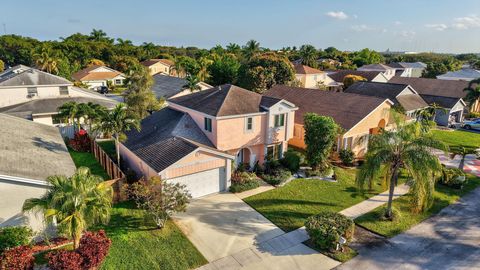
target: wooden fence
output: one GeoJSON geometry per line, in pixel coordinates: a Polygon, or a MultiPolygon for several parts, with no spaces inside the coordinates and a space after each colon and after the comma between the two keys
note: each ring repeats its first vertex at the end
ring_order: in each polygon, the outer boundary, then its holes
{"type": "Polygon", "coordinates": [[[91,145],[91,151],[93,155],[94,155],[96,159],[101,165],[112,180],[107,180],[108,184],[112,186],[114,191],[114,201],[118,202],[123,200],[124,196],[122,191],[122,187],[125,182],[126,178],[124,173],[122,172],[120,168],[108,155],[97,143],[94,139],[91,145]]]}

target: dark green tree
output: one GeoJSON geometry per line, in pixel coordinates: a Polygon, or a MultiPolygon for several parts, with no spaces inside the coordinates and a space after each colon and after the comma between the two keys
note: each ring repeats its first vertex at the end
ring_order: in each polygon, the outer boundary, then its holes
{"type": "Polygon", "coordinates": [[[306,152],[306,156],[309,163],[313,170],[323,170],[329,167],[328,159],[336,140],[340,128],[332,118],[327,116],[323,116],[313,113],[307,113],[304,117],[304,121],[306,152]]]}

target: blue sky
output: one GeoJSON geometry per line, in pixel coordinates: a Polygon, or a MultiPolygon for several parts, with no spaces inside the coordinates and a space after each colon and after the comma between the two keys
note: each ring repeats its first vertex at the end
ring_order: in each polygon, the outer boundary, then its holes
{"type": "MultiPolygon", "coordinates": [[[[480,0],[474,0],[336,0],[324,1],[296,0],[245,0],[241,1],[215,0],[156,1],[136,0],[96,0],[71,1],[67,0],[24,0],[3,2],[0,14],[0,24],[4,24],[7,33],[34,37],[42,40],[63,37],[76,32],[89,33],[92,28],[105,30],[110,36],[133,40],[137,44],[145,41],[163,45],[211,47],[217,44],[225,45],[231,42],[243,44],[251,38],[260,42],[262,46],[276,49],[285,46],[311,44],[319,48],[333,46],[345,50],[356,50],[367,47],[382,51],[387,50],[451,52],[480,52],[480,0]]],[[[4,28],[0,27],[0,33],[4,34],[4,28]]]]}

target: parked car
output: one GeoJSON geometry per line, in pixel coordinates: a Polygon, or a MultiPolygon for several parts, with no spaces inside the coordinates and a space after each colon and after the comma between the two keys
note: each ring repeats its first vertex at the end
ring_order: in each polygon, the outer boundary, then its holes
{"type": "Polygon", "coordinates": [[[110,91],[109,90],[107,86],[100,86],[97,88],[97,92],[101,94],[106,94],[110,91]]]}
{"type": "Polygon", "coordinates": [[[473,119],[475,120],[465,121],[464,120],[463,127],[463,128],[468,129],[480,129],[480,119],[473,119]]]}

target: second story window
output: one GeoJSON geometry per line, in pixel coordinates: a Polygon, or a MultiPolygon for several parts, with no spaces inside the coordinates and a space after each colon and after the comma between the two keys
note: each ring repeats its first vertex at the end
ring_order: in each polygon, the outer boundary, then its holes
{"type": "Polygon", "coordinates": [[[60,85],[59,90],[60,95],[69,95],[69,91],[67,86],[61,86],[60,85]]]}
{"type": "Polygon", "coordinates": [[[246,123],[245,130],[248,132],[253,130],[253,118],[251,117],[247,117],[246,119],[246,123]]]}
{"type": "Polygon", "coordinates": [[[277,127],[282,127],[284,126],[285,114],[277,114],[279,115],[275,115],[274,120],[274,126],[277,127]]]}
{"type": "Polygon", "coordinates": [[[28,97],[33,97],[38,95],[38,92],[36,87],[28,87],[27,89],[28,97]]]}
{"type": "Polygon", "coordinates": [[[212,119],[208,118],[205,117],[204,120],[204,129],[207,131],[212,132],[212,119]]]}

